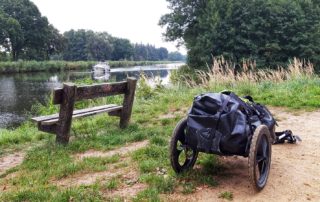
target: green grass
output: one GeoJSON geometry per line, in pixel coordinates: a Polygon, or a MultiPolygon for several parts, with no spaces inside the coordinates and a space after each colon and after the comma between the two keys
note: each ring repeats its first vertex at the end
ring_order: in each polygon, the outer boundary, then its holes
{"type": "Polygon", "coordinates": [[[108,190],[112,190],[116,189],[119,185],[119,180],[115,178],[113,178],[105,184],[105,186],[108,190]]]}
{"type": "MultiPolygon", "coordinates": [[[[0,130],[0,156],[17,148],[22,151],[26,145],[34,145],[27,151],[27,156],[21,165],[8,171],[0,177],[0,187],[6,185],[9,189],[0,193],[0,201],[98,201],[113,200],[104,198],[104,190],[112,191],[121,188],[124,179],[113,179],[87,186],[65,188],[55,185],[52,181],[67,178],[72,176],[103,171],[108,171],[115,163],[118,169],[124,169],[128,168],[139,171],[138,183],[146,184],[147,188],[136,195],[133,201],[161,201],[161,195],[173,193],[189,194],[194,192],[198,186],[204,185],[213,187],[219,185],[214,176],[223,173],[224,168],[214,155],[200,154],[197,162],[196,169],[177,176],[173,171],[170,165],[168,151],[170,136],[175,125],[187,112],[195,95],[205,92],[215,92],[227,89],[232,90],[240,95],[249,94],[258,102],[272,106],[280,106],[292,109],[302,109],[311,110],[318,109],[320,105],[320,78],[316,76],[311,78],[303,77],[285,80],[281,82],[265,81],[255,83],[239,82],[197,86],[190,88],[183,86],[177,86],[166,89],[162,88],[150,89],[143,85],[139,86],[135,102],[130,127],[120,130],[118,126],[119,118],[102,115],[73,121],[71,135],[75,138],[65,147],[55,145],[54,135],[38,132],[35,124],[27,123],[14,130],[0,130]],[[128,154],[130,158],[124,159],[119,156],[104,158],[86,158],[82,160],[75,160],[72,156],[77,153],[93,149],[104,151],[120,147],[128,143],[139,141],[149,139],[149,146],[128,154]],[[7,179],[8,174],[16,174],[14,178],[7,179]]],[[[76,107],[79,108],[107,103],[121,102],[121,98],[108,98],[95,101],[78,103],[76,107]]],[[[57,111],[55,107],[50,105],[43,107],[38,107],[38,112],[42,114],[57,111]]],[[[233,198],[232,193],[224,192],[220,196],[228,200],[233,198]]],[[[125,200],[121,196],[112,201],[120,201],[125,200]]]]}
{"type": "Polygon", "coordinates": [[[221,198],[231,201],[233,200],[233,193],[231,192],[226,191],[224,192],[223,192],[219,194],[219,198],[221,198]]]}

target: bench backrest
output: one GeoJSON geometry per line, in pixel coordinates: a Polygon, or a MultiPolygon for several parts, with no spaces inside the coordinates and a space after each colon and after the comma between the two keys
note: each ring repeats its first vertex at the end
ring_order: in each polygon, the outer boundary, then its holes
{"type": "MultiPolygon", "coordinates": [[[[78,86],[76,86],[75,101],[78,101],[86,99],[92,99],[100,97],[112,96],[114,95],[125,94],[128,88],[128,81],[123,81],[125,82],[108,83],[92,85],[78,86]]],[[[53,100],[53,104],[61,104],[63,100],[63,88],[56,88],[55,90],[54,88],[53,100]]],[[[64,85],[72,87],[75,84],[71,83],[65,83],[64,85]]],[[[130,80],[130,78],[127,79],[130,80]]]]}
{"type": "Polygon", "coordinates": [[[59,125],[56,130],[57,138],[57,142],[62,143],[67,143],[69,140],[69,134],[71,126],[72,118],[74,107],[74,103],[77,101],[115,95],[124,94],[124,97],[121,111],[119,115],[120,117],[120,127],[123,128],[127,127],[131,116],[132,108],[134,99],[134,95],[137,81],[137,79],[128,77],[126,82],[122,82],[99,84],[95,85],[79,86],[79,87],[72,83],[64,83],[63,88],[55,89],[54,91],[53,104],[60,104],[59,119],[59,125]]]}

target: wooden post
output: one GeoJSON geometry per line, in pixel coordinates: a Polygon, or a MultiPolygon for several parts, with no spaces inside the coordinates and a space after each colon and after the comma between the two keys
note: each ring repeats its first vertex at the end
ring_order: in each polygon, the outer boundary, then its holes
{"type": "Polygon", "coordinates": [[[65,83],[63,86],[63,90],[62,103],[60,104],[59,121],[57,124],[56,133],[56,142],[62,144],[67,144],[69,141],[71,124],[72,122],[72,117],[74,106],[76,91],[76,87],[74,84],[70,83],[65,83]]]}
{"type": "Polygon", "coordinates": [[[135,92],[137,80],[134,78],[129,77],[128,79],[127,77],[127,87],[126,91],[124,95],[123,106],[120,117],[120,128],[126,128],[128,125],[130,120],[133,104],[135,92]]]}

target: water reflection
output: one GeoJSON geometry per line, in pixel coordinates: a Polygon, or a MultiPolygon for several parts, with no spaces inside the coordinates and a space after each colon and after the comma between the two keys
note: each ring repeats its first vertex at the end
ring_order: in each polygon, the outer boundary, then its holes
{"type": "Polygon", "coordinates": [[[45,104],[48,100],[52,89],[62,86],[62,82],[70,82],[81,79],[91,79],[110,82],[126,80],[127,76],[139,78],[141,71],[148,79],[149,84],[154,85],[159,81],[163,84],[168,84],[171,70],[176,69],[182,64],[172,64],[170,65],[160,65],[139,67],[121,68],[112,69],[110,74],[97,75],[92,73],[91,70],[80,72],[65,72],[51,73],[47,72],[35,73],[0,75],[0,128],[8,128],[16,126],[27,118],[27,114],[31,111],[32,105],[39,103],[45,104]]]}

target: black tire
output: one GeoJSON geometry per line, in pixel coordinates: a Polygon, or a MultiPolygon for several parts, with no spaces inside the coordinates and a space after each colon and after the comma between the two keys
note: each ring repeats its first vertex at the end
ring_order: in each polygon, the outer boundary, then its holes
{"type": "Polygon", "coordinates": [[[172,136],[170,144],[170,159],[173,170],[177,173],[181,173],[182,172],[192,168],[194,165],[197,159],[198,155],[198,151],[192,149],[185,144],[185,140],[187,124],[187,120],[188,119],[184,118],[179,121],[174,130],[172,136]]]}
{"type": "Polygon", "coordinates": [[[266,185],[269,174],[271,161],[271,141],[270,132],[267,126],[263,125],[259,125],[261,126],[257,127],[252,138],[250,147],[250,151],[248,160],[249,172],[250,181],[253,187],[256,191],[258,191],[262,190],[265,186],[266,185]]]}

